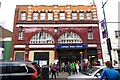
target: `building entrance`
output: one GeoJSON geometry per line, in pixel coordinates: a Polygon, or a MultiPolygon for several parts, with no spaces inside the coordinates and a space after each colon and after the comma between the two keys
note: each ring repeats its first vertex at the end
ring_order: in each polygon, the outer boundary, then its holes
{"type": "Polygon", "coordinates": [[[35,52],[34,55],[34,61],[40,65],[41,68],[43,65],[48,65],[49,63],[49,52],[35,52]]]}
{"type": "Polygon", "coordinates": [[[84,50],[70,49],[65,49],[67,50],[63,49],[62,50],[58,50],[58,55],[60,66],[61,67],[63,62],[64,62],[66,66],[67,62],[74,62],[82,60],[81,59],[80,55],[81,56],[80,52],[82,51],[83,53],[84,50]]]}

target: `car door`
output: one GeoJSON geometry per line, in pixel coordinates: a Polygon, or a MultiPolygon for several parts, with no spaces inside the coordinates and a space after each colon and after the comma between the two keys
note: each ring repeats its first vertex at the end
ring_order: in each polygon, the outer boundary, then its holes
{"type": "Polygon", "coordinates": [[[8,65],[4,65],[4,64],[0,66],[2,69],[2,75],[1,80],[10,80],[11,79],[10,74],[10,66],[8,65]]]}
{"type": "Polygon", "coordinates": [[[102,73],[103,69],[99,69],[94,75],[95,79],[93,80],[100,80],[100,77],[102,73]]]}

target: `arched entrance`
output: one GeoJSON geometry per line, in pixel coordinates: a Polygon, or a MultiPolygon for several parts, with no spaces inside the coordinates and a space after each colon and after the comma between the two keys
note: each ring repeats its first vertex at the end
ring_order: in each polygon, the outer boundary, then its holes
{"type": "Polygon", "coordinates": [[[81,60],[81,56],[80,52],[82,51],[84,54],[84,50],[88,47],[87,46],[86,44],[83,44],[83,42],[79,35],[73,32],[66,32],[60,36],[58,40],[58,45],[57,43],[56,47],[58,54],[58,56],[60,64],[61,67],[61,63],[64,62],[65,62],[66,65],[69,60],[69,62],[73,62],[80,61],[81,60]]]}

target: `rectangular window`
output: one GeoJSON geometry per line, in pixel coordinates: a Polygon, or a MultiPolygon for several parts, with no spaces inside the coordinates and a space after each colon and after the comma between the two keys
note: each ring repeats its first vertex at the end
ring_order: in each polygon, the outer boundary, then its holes
{"type": "Polygon", "coordinates": [[[26,20],[26,12],[21,12],[21,18],[19,19],[23,20],[26,20]]]}
{"type": "Polygon", "coordinates": [[[38,20],[38,14],[39,13],[35,12],[33,14],[33,20],[38,20]]]}
{"type": "Polygon", "coordinates": [[[60,20],[65,20],[65,13],[60,13],[60,20]]]}
{"type": "Polygon", "coordinates": [[[120,38],[120,31],[115,31],[115,36],[116,38],[120,38]]]}
{"type": "Polygon", "coordinates": [[[53,13],[48,13],[48,20],[53,20],[53,13]]]}
{"type": "Polygon", "coordinates": [[[26,53],[22,52],[16,52],[15,59],[16,60],[24,60],[24,54],[26,53]]]}
{"type": "Polygon", "coordinates": [[[93,31],[88,31],[88,39],[93,39],[93,31]]]}
{"type": "Polygon", "coordinates": [[[72,20],[77,20],[77,13],[73,12],[72,15],[72,20]]]}
{"type": "Polygon", "coordinates": [[[19,65],[21,66],[17,65],[14,65],[16,66],[11,65],[11,73],[26,73],[27,71],[25,67],[26,66],[19,65]]]}
{"type": "Polygon", "coordinates": [[[84,20],[84,12],[80,12],[79,15],[80,20],[84,20]]]}
{"type": "Polygon", "coordinates": [[[46,13],[42,13],[44,12],[40,13],[40,20],[46,20],[46,13]]]}
{"type": "Polygon", "coordinates": [[[91,20],[92,18],[92,13],[91,12],[87,12],[86,14],[86,18],[87,20],[91,20]]]}
{"type": "Polygon", "coordinates": [[[22,32],[20,32],[18,36],[18,40],[23,40],[24,38],[24,33],[22,32]]]}

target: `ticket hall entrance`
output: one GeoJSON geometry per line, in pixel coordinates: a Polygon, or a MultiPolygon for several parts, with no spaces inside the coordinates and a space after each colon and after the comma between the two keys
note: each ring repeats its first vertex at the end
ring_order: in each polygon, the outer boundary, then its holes
{"type": "Polygon", "coordinates": [[[84,50],[76,49],[65,49],[61,50],[58,50],[58,54],[59,64],[61,68],[63,61],[65,64],[65,66],[68,62],[72,63],[71,62],[81,61],[81,54],[80,53],[81,51],[84,52],[84,50]]]}

